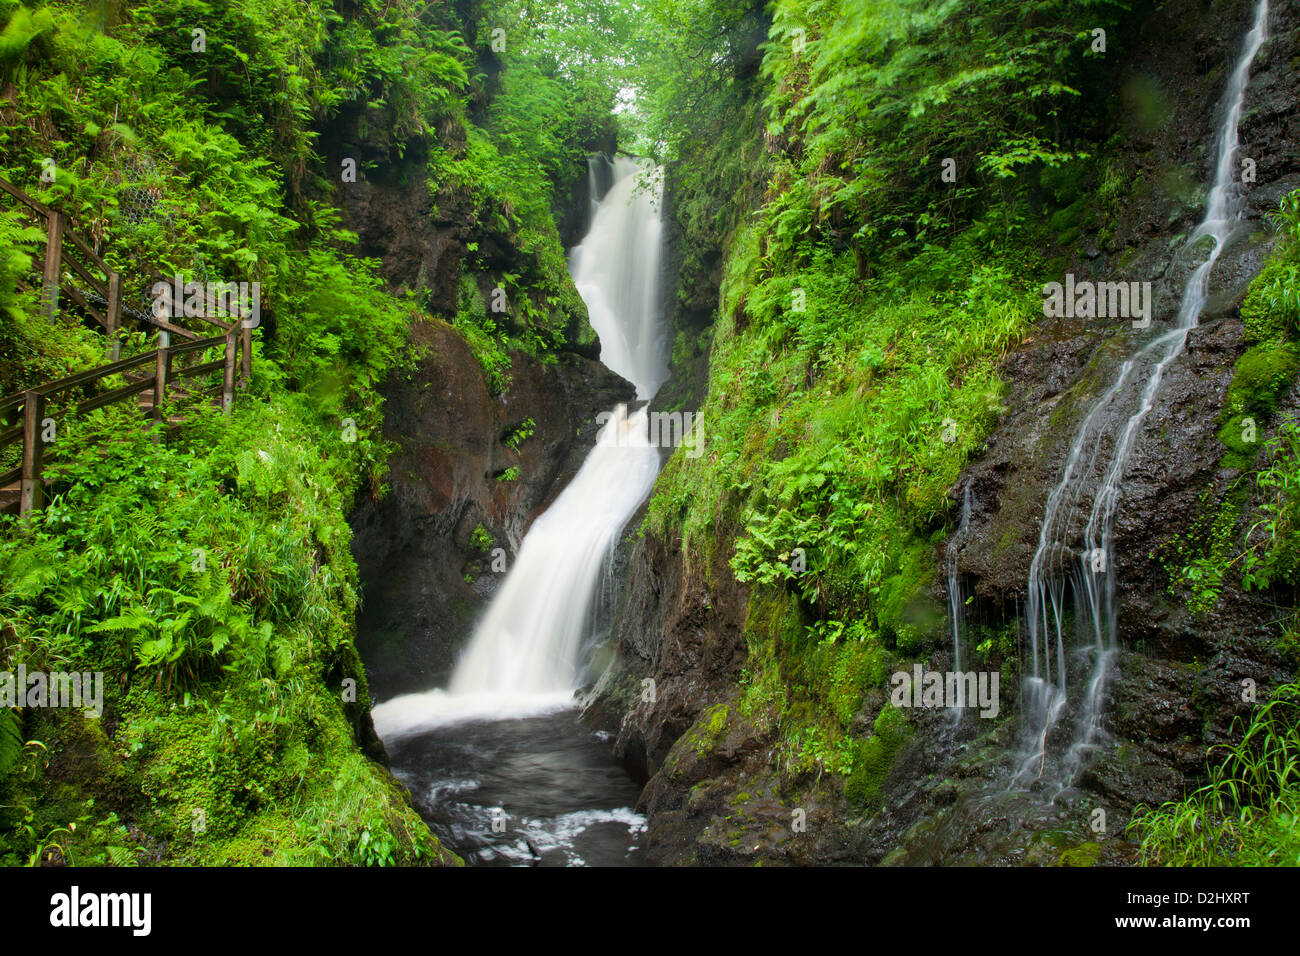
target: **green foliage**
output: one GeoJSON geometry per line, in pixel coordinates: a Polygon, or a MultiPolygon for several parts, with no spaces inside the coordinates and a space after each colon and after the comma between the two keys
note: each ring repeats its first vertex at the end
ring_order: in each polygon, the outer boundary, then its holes
{"type": "MultiPolygon", "coordinates": [[[[1247,472],[1229,488],[1220,509],[1203,508],[1192,527],[1170,539],[1160,550],[1160,559],[1170,576],[1169,592],[1175,596],[1185,593],[1188,608],[1194,613],[1204,613],[1216,605],[1228,574],[1236,574],[1244,589],[1300,588],[1300,438],[1300,424],[1284,421],[1277,434],[1259,447],[1263,463],[1255,472],[1247,472]],[[1258,503],[1245,527],[1241,519],[1252,492],[1258,503]]],[[[1283,619],[1293,632],[1300,622],[1293,609],[1283,619]]]]}
{"type": "Polygon", "coordinates": [[[673,158],[704,129],[721,129],[753,72],[758,60],[756,52],[767,26],[766,4],[757,0],[661,0],[640,7],[637,37],[641,45],[631,80],[639,93],[640,117],[634,131],[638,150],[666,153],[673,158]]]}
{"type": "Polygon", "coordinates": [[[1174,596],[1184,596],[1187,609],[1197,616],[1213,609],[1218,603],[1227,573],[1236,560],[1233,555],[1239,532],[1239,522],[1250,488],[1248,483],[1239,480],[1229,490],[1222,506],[1216,510],[1210,504],[1208,492],[1202,495],[1201,506],[1191,527],[1177,534],[1159,550],[1160,560],[1170,578],[1169,593],[1174,596]]]}
{"type": "Polygon", "coordinates": [[[48,9],[41,9],[34,11],[24,6],[17,6],[16,9],[6,10],[10,15],[8,21],[0,35],[0,62],[6,69],[6,78],[10,78],[8,72],[11,66],[19,63],[30,45],[41,36],[54,30],[54,17],[48,9]]]}
{"type": "Polygon", "coordinates": [[[1241,307],[1241,313],[1249,337],[1256,341],[1265,342],[1300,336],[1300,189],[1281,198],[1278,211],[1271,216],[1279,232],[1278,246],[1263,268],[1252,281],[1241,307]]]}
{"type": "Polygon", "coordinates": [[[1256,476],[1256,484],[1263,496],[1258,519],[1246,536],[1247,545],[1242,568],[1244,585],[1259,589],[1281,584],[1291,588],[1300,587],[1300,424],[1291,422],[1284,425],[1277,436],[1267,444],[1265,453],[1268,464],[1256,476]]]}
{"type": "Polygon", "coordinates": [[[346,408],[350,395],[378,387],[398,361],[407,339],[413,309],[396,303],[385,291],[374,262],[358,260],[337,251],[317,250],[293,258],[294,286],[283,298],[284,313],[277,325],[276,344],[270,354],[286,368],[285,386],[311,396],[323,415],[337,414],[346,408]]]}
{"type": "MultiPolygon", "coordinates": [[[[106,410],[64,428],[67,459],[53,470],[54,498],[23,537],[8,531],[0,542],[0,611],[13,638],[5,665],[103,671],[108,679],[107,716],[118,722],[120,753],[112,747],[102,760],[111,766],[129,756],[144,768],[136,786],[151,797],[148,810],[118,806],[152,837],[171,842],[171,853],[190,862],[319,862],[331,841],[295,828],[294,801],[337,821],[374,817],[373,839],[409,830],[411,840],[372,859],[367,848],[344,842],[330,851],[334,862],[402,862],[438,853],[426,830],[376,767],[357,752],[338,685],[340,675],[357,678],[364,707],[364,684],[351,643],[357,584],[345,517],[353,490],[368,472],[361,443],[344,443],[337,430],[307,411],[309,401],[290,392],[263,402],[241,403],[229,422],[218,413],[187,421],[182,434],[162,444],[120,411],[106,410]],[[177,842],[172,829],[189,823],[191,809],[203,809],[210,821],[204,836],[177,842]],[[95,441],[95,426],[119,436],[104,446],[95,441]],[[335,771],[352,781],[348,791],[335,790],[335,771]]],[[[48,820],[67,820],[64,802],[41,800],[40,775],[6,795],[5,803],[48,820]]],[[[50,716],[62,739],[80,715],[50,716]]],[[[19,830],[0,840],[15,848],[25,845],[19,830]]],[[[94,777],[80,783],[92,795],[99,784],[94,777]]]]}
{"type": "Polygon", "coordinates": [[[1060,130],[1084,126],[1090,101],[1080,92],[1099,75],[1101,66],[1089,51],[1089,29],[1102,26],[1110,33],[1130,5],[1123,0],[1088,2],[1088,31],[1079,26],[1079,3],[1059,0],[1025,4],[1009,0],[958,0],[942,4],[919,0],[888,4],[845,1],[809,5],[796,0],[776,2],[762,73],[768,78],[769,135],[789,147],[813,196],[812,221],[818,229],[840,231],[852,222],[854,239],[870,244],[924,243],[939,235],[951,235],[989,194],[1007,197],[1023,173],[1061,165],[1088,155],[1082,144],[1063,139],[1060,130]],[[957,183],[944,184],[939,177],[943,159],[956,160],[957,183]]]}
{"type": "Polygon", "coordinates": [[[536,429],[536,422],[531,418],[528,418],[512,429],[504,440],[506,446],[517,451],[520,444],[532,436],[536,429]]]}
{"type": "Polygon", "coordinates": [[[1300,756],[1300,685],[1292,683],[1278,687],[1268,702],[1254,711],[1239,743],[1214,748],[1210,753],[1223,752],[1222,762],[1211,768],[1209,782],[1180,801],[1169,802],[1156,809],[1139,807],[1128,830],[1141,837],[1141,861],[1147,865],[1176,866],[1300,866],[1300,756]]]}
{"type": "Polygon", "coordinates": [[[473,549],[480,552],[489,550],[495,543],[493,536],[489,530],[480,522],[475,528],[471,534],[470,539],[470,544],[473,549]]]}
{"type": "MultiPolygon", "coordinates": [[[[350,114],[384,122],[382,144],[399,156],[413,141],[466,121],[471,52],[441,7],[360,2],[342,13],[321,0],[251,0],[242,4],[150,0],[87,19],[83,4],[54,1],[34,8],[0,3],[0,67],[16,91],[0,131],[0,174],[74,219],[74,229],[102,245],[110,265],[132,281],[151,272],[261,282],[262,325],[255,334],[254,380],[229,417],[177,394],[165,411],[184,422],[165,439],[128,404],[85,414],[61,406],[57,444],[47,451],[50,501],[24,532],[0,521],[0,666],[101,671],[107,676],[105,726],[69,712],[0,712],[0,861],[130,865],[141,858],[178,863],[405,863],[449,860],[388,774],[360,752],[358,733],[369,698],[352,638],[358,584],[346,518],[358,493],[380,494],[389,446],[382,440],[380,384],[410,358],[406,346],[416,301],[389,295],[376,264],[345,252],[354,241],[325,199],[333,181],[312,150],[317,129],[350,114]],[[191,27],[203,24],[207,51],[191,50],[191,27]],[[56,161],[53,183],[38,178],[46,156],[56,161]],[[356,680],[356,703],[340,693],[343,680],[356,680]],[[191,828],[193,811],[206,815],[206,829],[191,828]]],[[[39,234],[0,209],[0,389],[5,393],[103,362],[105,340],[67,315],[51,326],[18,282],[32,283],[39,234]]],[[[125,355],[151,347],[146,333],[126,330],[125,355]]],[[[148,290],[130,286],[126,307],[146,306],[148,290]]]]}
{"type": "Polygon", "coordinates": [[[23,745],[19,715],[12,709],[6,708],[0,711],[0,777],[5,776],[17,761],[23,745]]]}
{"type": "Polygon", "coordinates": [[[893,767],[898,750],[910,734],[910,729],[902,712],[888,705],[881,710],[874,723],[872,735],[855,746],[852,769],[845,787],[846,798],[854,804],[873,810],[880,805],[883,785],[893,767]]]}
{"type": "MultiPolygon", "coordinates": [[[[874,625],[894,634],[906,623],[905,611],[934,573],[926,526],[949,510],[947,495],[970,449],[977,447],[996,416],[999,387],[991,371],[999,355],[1022,334],[1032,310],[1032,296],[1005,273],[974,265],[968,287],[914,294],[902,299],[883,288],[854,283],[851,257],[820,258],[805,270],[764,280],[762,265],[735,256],[723,304],[742,308],[749,325],[733,342],[725,331],[714,349],[710,397],[705,409],[714,455],[696,460],[673,458],[650,511],[652,523],[670,520],[673,494],[684,494],[699,473],[718,468],[729,497],[746,503],[732,568],[741,582],[793,582],[802,599],[844,622],[874,611],[874,625]],[[791,555],[801,549],[807,570],[795,572],[791,555]],[[805,312],[792,311],[795,289],[801,290],[805,312]]],[[[688,519],[686,533],[693,550],[698,533],[688,519]]]]}

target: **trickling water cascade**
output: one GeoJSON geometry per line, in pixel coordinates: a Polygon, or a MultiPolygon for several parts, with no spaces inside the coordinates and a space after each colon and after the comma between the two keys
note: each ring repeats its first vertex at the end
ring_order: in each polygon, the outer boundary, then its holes
{"type": "Polygon", "coordinates": [[[1213,241],[1208,255],[1187,280],[1175,323],[1123,362],[1116,380],[1093,407],[1075,435],[1061,479],[1049,496],[1028,580],[1027,628],[1032,674],[1025,680],[1021,759],[1015,780],[1023,784],[1044,774],[1048,759],[1048,739],[1067,705],[1066,610],[1067,584],[1072,595],[1076,630],[1082,633],[1082,653],[1091,657],[1083,696],[1076,714],[1072,738],[1057,780],[1060,787],[1068,786],[1100,734],[1102,695],[1117,650],[1113,524],[1122,480],[1142,424],[1152,408],[1166,368],[1183,352],[1189,332],[1197,325],[1207,298],[1210,275],[1225,247],[1241,226],[1245,203],[1238,177],[1238,130],[1252,63],[1267,34],[1268,0],[1259,0],[1242,52],[1223,95],[1222,116],[1216,138],[1216,169],[1203,220],[1188,238],[1184,248],[1190,251],[1207,237],[1213,241]],[[1100,474],[1081,539],[1074,545],[1068,540],[1069,528],[1094,474],[1100,474]],[[1115,434],[1107,425],[1116,420],[1115,406],[1136,400],[1136,406],[1115,434]],[[1102,454],[1109,437],[1109,455],[1102,454]]]}
{"type": "MultiPolygon", "coordinates": [[[[953,652],[952,670],[959,673],[963,671],[964,596],[961,588],[958,570],[958,553],[968,531],[971,508],[971,491],[969,483],[964,490],[959,526],[947,545],[946,564],[947,589],[953,652]]],[[[958,697],[952,712],[954,722],[960,720],[966,706],[964,682],[958,680],[956,684],[958,691],[958,697]]]]}
{"type": "MultiPolygon", "coordinates": [[[[482,859],[519,859],[517,844],[485,837],[488,805],[464,802],[464,793],[487,801],[504,792],[518,806],[527,845],[564,853],[569,863],[582,860],[574,848],[585,829],[598,825],[635,832],[640,819],[627,808],[637,789],[600,746],[567,720],[541,716],[574,706],[573,693],[584,682],[583,647],[592,630],[594,606],[621,529],[651,490],[660,465],[659,450],[651,443],[646,406],[631,412],[621,405],[613,411],[577,475],[527,532],[515,561],[454,670],[448,687],[396,698],[373,708],[374,724],[393,755],[395,769],[411,788],[419,806],[461,845],[477,846],[482,859]],[[619,775],[599,792],[579,789],[578,777],[619,775]],[[454,736],[438,735],[436,728],[459,723],[454,736]],[[601,809],[592,809],[601,799],[622,801],[601,809]]],[[[614,182],[595,210],[587,237],[571,254],[570,269],[602,344],[601,361],[636,385],[638,398],[651,398],[668,374],[659,317],[661,175],[656,167],[621,156],[614,162],[614,182]]],[[[624,851],[628,835],[613,835],[614,849],[624,851]]],[[[613,848],[602,845],[590,853],[609,854],[613,848]]]]}

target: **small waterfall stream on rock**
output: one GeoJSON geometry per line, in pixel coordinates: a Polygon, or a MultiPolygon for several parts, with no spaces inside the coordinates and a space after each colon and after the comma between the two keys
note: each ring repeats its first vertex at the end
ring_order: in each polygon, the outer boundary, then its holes
{"type": "MultiPolygon", "coordinates": [[[[1266,35],[1268,0],[1260,0],[1221,99],[1215,138],[1214,177],[1203,218],[1184,244],[1181,254],[1193,263],[1174,322],[1133,349],[1074,434],[1062,474],[1049,494],[1030,570],[1021,657],[1023,679],[1019,737],[979,729],[980,721],[951,722],[941,739],[933,771],[950,772],[953,758],[962,753],[972,785],[953,779],[954,803],[905,835],[894,862],[909,864],[1021,864],[1042,857],[1042,850],[1077,843],[1079,825],[1089,826],[1095,803],[1076,787],[1088,760],[1101,744],[1104,695],[1118,653],[1113,526],[1124,476],[1145,419],[1154,406],[1165,370],[1179,357],[1205,306],[1212,269],[1242,226],[1245,207],[1238,175],[1238,129],[1251,65],[1266,35]],[[1208,238],[1213,244],[1207,251],[1199,245],[1208,238]]],[[[946,555],[955,670],[968,658],[963,596],[956,558],[964,546],[965,513],[946,555]]]]}
{"type": "Polygon", "coordinates": [[[1245,203],[1238,177],[1238,130],[1253,59],[1267,36],[1268,2],[1259,0],[1238,61],[1224,91],[1216,142],[1216,168],[1203,219],[1187,239],[1184,250],[1190,254],[1205,238],[1213,241],[1207,256],[1188,278],[1173,326],[1146,343],[1122,364],[1116,380],[1092,408],[1075,435],[1061,479],[1049,495],[1028,580],[1027,634],[1032,672],[1024,682],[1021,754],[1015,782],[1021,786],[1046,777],[1059,791],[1069,786],[1101,734],[1101,706],[1106,682],[1117,652],[1113,523],[1125,471],[1144,420],[1153,407],[1166,368],[1183,352],[1189,332],[1197,325],[1206,302],[1211,273],[1225,247],[1242,225],[1245,203]],[[1077,707],[1069,707],[1068,611],[1073,607],[1078,656],[1087,674],[1077,707]],[[1051,753],[1051,742],[1060,720],[1073,709],[1073,726],[1063,758],[1051,753]],[[1071,538],[1070,531],[1082,517],[1081,506],[1089,508],[1081,535],[1071,538]],[[1089,489],[1095,489],[1090,506],[1084,503],[1089,489]]]}
{"type": "MultiPolygon", "coordinates": [[[[951,670],[959,673],[963,671],[964,651],[964,611],[965,597],[961,585],[958,567],[958,557],[960,548],[968,534],[971,511],[971,490],[969,484],[964,489],[959,526],[948,542],[946,557],[946,574],[949,615],[953,652],[951,670]]],[[[954,724],[959,723],[964,714],[966,705],[964,683],[957,681],[958,697],[950,711],[954,724]]]]}
{"type": "MultiPolygon", "coordinates": [[[[622,529],[652,488],[661,459],[651,441],[645,405],[631,413],[623,405],[613,410],[578,473],[529,530],[510,569],[455,668],[448,687],[391,699],[374,708],[374,722],[390,753],[394,771],[410,789],[418,808],[450,846],[478,863],[626,863],[643,821],[631,810],[640,789],[614,761],[605,742],[576,724],[574,693],[589,675],[582,656],[592,642],[597,592],[622,529]]],[[[602,343],[601,362],[636,385],[638,398],[650,399],[668,374],[659,317],[660,195],[663,185],[658,168],[628,157],[615,159],[612,186],[595,209],[586,239],[571,253],[570,270],[602,343]]]]}

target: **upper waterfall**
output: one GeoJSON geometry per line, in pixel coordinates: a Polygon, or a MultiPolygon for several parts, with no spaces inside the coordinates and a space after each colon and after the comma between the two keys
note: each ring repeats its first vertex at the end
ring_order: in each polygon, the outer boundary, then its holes
{"type": "Polygon", "coordinates": [[[578,290],[588,308],[591,325],[601,339],[601,362],[637,386],[637,398],[650,399],[668,376],[659,296],[662,238],[662,223],[659,212],[664,187],[661,168],[633,157],[619,156],[614,160],[614,184],[599,203],[586,238],[570,253],[570,270],[578,290]]]}

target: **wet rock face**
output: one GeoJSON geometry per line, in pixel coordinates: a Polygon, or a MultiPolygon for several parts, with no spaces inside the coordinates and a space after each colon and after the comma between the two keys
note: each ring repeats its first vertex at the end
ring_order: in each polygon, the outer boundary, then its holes
{"type": "MultiPolygon", "coordinates": [[[[1257,180],[1247,191],[1249,225],[1225,252],[1211,277],[1211,297],[1181,356],[1168,366],[1122,481],[1111,556],[1116,576],[1120,656],[1105,693],[1104,741],[1079,781],[1076,804],[1105,806],[1114,824],[1100,842],[1102,860],[1128,862],[1133,853],[1119,832],[1135,806],[1175,799],[1204,774],[1207,746],[1230,739],[1234,720],[1248,716],[1241,680],[1274,687],[1291,673],[1276,646],[1267,600],[1226,582],[1218,606],[1197,618],[1170,592],[1160,549],[1220,509],[1239,472],[1220,465],[1226,448],[1216,437],[1235,363],[1247,347],[1237,307],[1271,247],[1263,222],[1283,195],[1300,185],[1295,144],[1300,137],[1294,65],[1300,46],[1300,4],[1272,3],[1271,38],[1256,61],[1240,128],[1241,156],[1255,158],[1257,180]]],[[[1206,252],[1183,252],[1183,239],[1200,220],[1214,161],[1218,98],[1255,4],[1247,1],[1222,4],[1172,3],[1161,6],[1144,25],[1144,55],[1121,81],[1127,117],[1125,163],[1134,181],[1155,180],[1160,188],[1137,191],[1108,237],[1079,243],[1088,256],[1070,266],[1079,278],[1153,280],[1156,330],[1135,332],[1126,321],[1043,320],[1004,364],[1007,413],[961,482],[973,491],[971,528],[959,554],[959,570],[976,595],[977,615],[1011,621],[1023,596],[1048,494],[1061,478],[1070,444],[1084,416],[1114,381],[1124,358],[1174,320],[1188,275],[1206,252]],[[1165,119],[1148,120],[1147,108],[1165,119]]],[[[1034,854],[1011,838],[1012,828],[1025,825],[1024,807],[949,813],[934,795],[903,801],[910,780],[897,772],[869,854],[876,859],[902,845],[899,862],[955,862],[994,846],[1008,862],[1035,862],[1034,854]],[[942,850],[924,841],[932,828],[940,827],[949,846],[942,850]]],[[[984,759],[977,740],[934,770],[954,777],[958,804],[975,800],[978,789],[962,782],[984,759]]],[[[1098,476],[1094,472],[1081,512],[1071,520],[1069,538],[1078,542],[1098,476]]],[[[1088,836],[1078,813],[1041,823],[1088,836]]],[[[916,752],[939,750],[936,734],[922,729],[911,745],[916,752]]],[[[1132,402],[1115,409],[1120,423],[1137,409],[1132,402]]],[[[1099,457],[1109,459],[1111,438],[1105,439],[1099,457]]],[[[1264,441],[1282,415],[1260,434],[1264,441]]]]}
{"type": "Polygon", "coordinates": [[[511,387],[500,396],[491,396],[479,366],[463,339],[447,324],[430,319],[415,328],[414,341],[422,356],[411,379],[397,378],[386,387],[385,436],[400,446],[389,462],[389,491],[381,500],[362,499],[352,517],[353,551],[365,590],[356,639],[376,699],[431,688],[448,675],[456,654],[500,576],[492,571],[492,555],[475,531],[482,524],[509,564],[527,528],[575,472],[596,438],[596,414],[635,395],[632,386],[594,361],[568,354],[551,366],[516,352],[512,357],[511,387]],[[534,422],[533,434],[512,446],[506,442],[528,418],[534,422]]]}
{"type": "Polygon", "coordinates": [[[613,156],[616,149],[616,142],[611,137],[602,146],[600,151],[592,156],[582,170],[572,170],[572,181],[567,191],[557,190],[553,211],[562,242],[567,250],[580,243],[591,225],[593,201],[597,201],[613,186],[613,165],[608,157],[613,156]],[[593,196],[593,177],[595,192],[593,196]]]}
{"type": "MultiPolygon", "coordinates": [[[[1083,416],[1114,380],[1121,360],[1174,320],[1187,277],[1205,251],[1187,255],[1183,241],[1200,220],[1215,158],[1214,134],[1223,85],[1253,11],[1252,0],[1208,5],[1190,2],[1163,4],[1145,23],[1141,37],[1124,45],[1138,60],[1118,81],[1126,148],[1119,160],[1121,177],[1133,191],[1117,222],[1080,242],[1086,256],[1068,267],[1080,281],[1152,281],[1155,295],[1155,330],[1140,333],[1123,320],[1040,320],[1002,368],[1008,391],[1005,414],[978,462],[963,479],[974,491],[976,532],[963,550],[962,569],[980,577],[985,597],[999,600],[1023,587],[1047,496],[1061,474],[1071,440],[1083,416]]],[[[1234,362],[1244,348],[1235,309],[1270,248],[1261,226],[1282,195],[1300,185],[1300,111],[1295,107],[1293,61],[1299,48],[1297,3],[1285,0],[1272,4],[1272,37],[1256,60],[1240,130],[1242,156],[1256,158],[1258,179],[1247,191],[1250,224],[1217,264],[1202,325],[1189,336],[1185,354],[1169,367],[1156,406],[1146,420],[1127,478],[1116,526],[1125,556],[1144,557],[1156,528],[1147,519],[1175,522],[1224,450],[1213,435],[1234,362]],[[1148,523],[1146,536],[1136,525],[1148,523]]],[[[1129,563],[1126,568],[1145,579],[1151,568],[1129,563]]]]}
{"type": "Polygon", "coordinates": [[[469,218],[469,211],[439,204],[439,213],[435,216],[433,199],[425,183],[389,183],[377,178],[349,184],[339,191],[342,204],[349,221],[358,234],[360,255],[382,259],[380,272],[394,289],[429,289],[434,301],[456,303],[462,258],[465,252],[463,223],[469,218]]]}
{"type": "MultiPolygon", "coordinates": [[[[458,299],[458,284],[468,231],[474,219],[471,201],[468,196],[445,193],[434,196],[427,182],[428,147],[417,139],[400,155],[383,134],[395,120],[385,109],[345,110],[320,137],[326,167],[335,176],[335,198],[347,227],[358,235],[357,254],[381,260],[379,271],[394,291],[428,289],[434,303],[445,303],[453,312],[458,299]],[[356,181],[344,181],[345,163],[350,164],[356,181]]],[[[446,133],[463,136],[463,130],[449,128],[446,133]]]]}
{"type": "Polygon", "coordinates": [[[587,723],[616,733],[615,753],[639,779],[646,780],[657,774],[673,744],[706,709],[729,696],[747,655],[742,630],[748,591],[730,579],[720,591],[710,592],[690,570],[680,550],[649,534],[632,545],[611,639],[616,661],[607,668],[591,694],[584,718],[587,723]]]}
{"type": "MultiPolygon", "coordinates": [[[[1171,109],[1167,120],[1156,128],[1146,124],[1139,109],[1125,114],[1134,126],[1125,133],[1134,146],[1123,158],[1137,170],[1188,168],[1201,186],[1192,205],[1162,191],[1130,203],[1105,252],[1072,268],[1093,279],[1152,279],[1156,291],[1155,330],[1140,333],[1119,320],[1065,320],[1037,323],[1026,343],[1006,360],[1002,374],[1008,385],[1007,411],[982,454],[961,480],[972,488],[974,503],[970,534],[960,554],[960,570],[975,580],[978,599],[1005,609],[1024,588],[1048,494],[1062,474],[1069,447],[1082,419],[1116,378],[1120,362],[1154,334],[1172,323],[1189,273],[1204,253],[1182,252],[1182,239],[1199,221],[1214,160],[1213,125],[1222,84],[1254,6],[1252,2],[1220,4],[1211,12],[1194,3],[1164,5],[1145,26],[1147,36],[1163,38],[1122,83],[1126,91],[1139,85],[1171,109]],[[1205,68],[1204,80],[1187,73],[1195,63],[1205,68]]],[[[1220,416],[1237,359],[1246,348],[1237,309],[1250,279],[1258,272],[1271,245],[1261,226],[1281,195],[1300,185],[1296,149],[1282,146],[1300,140],[1300,112],[1295,104],[1292,64],[1300,47],[1300,15],[1294,2],[1273,3],[1272,38],[1256,62],[1240,132],[1243,156],[1256,156],[1258,181],[1247,191],[1249,225],[1221,257],[1211,280],[1212,295],[1198,328],[1189,333],[1185,352],[1168,366],[1153,408],[1144,421],[1123,481],[1114,527],[1121,636],[1152,654],[1184,661],[1210,652],[1215,642],[1190,635],[1180,609],[1169,607],[1163,593],[1167,577],[1153,551],[1222,500],[1220,416]]],[[[1245,601],[1235,599],[1247,631],[1258,627],[1245,601]]],[[[1132,403],[1115,410],[1118,422],[1134,412],[1132,403]]],[[[1075,539],[1087,509],[1070,528],[1075,539]]]]}

